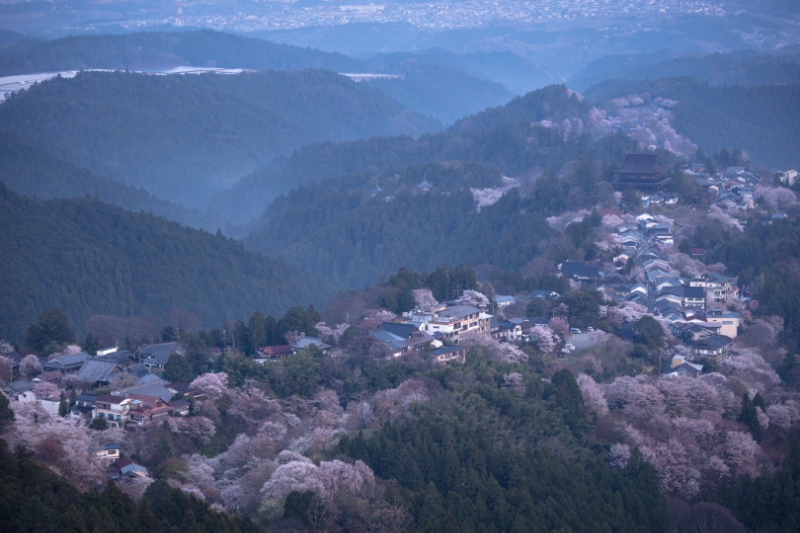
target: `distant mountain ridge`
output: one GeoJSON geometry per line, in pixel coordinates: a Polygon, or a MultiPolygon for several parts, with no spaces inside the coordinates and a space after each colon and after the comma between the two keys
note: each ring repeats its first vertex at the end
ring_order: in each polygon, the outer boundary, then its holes
{"type": "Polygon", "coordinates": [[[308,68],[327,69],[342,72],[359,70],[363,63],[342,54],[325,52],[308,48],[274,43],[266,40],[207,30],[176,32],[147,32],[118,35],[87,35],[66,37],[42,43],[15,54],[0,56],[0,76],[37,72],[76,70],[93,68],[122,70],[146,67],[183,65],[276,70],[302,70],[308,68]]]}
{"type": "Polygon", "coordinates": [[[714,85],[736,85],[749,86],[782,83],[800,83],[800,53],[787,48],[763,55],[753,51],[743,51],[731,53],[697,54],[677,54],[666,50],[650,54],[633,54],[609,56],[592,62],[571,77],[567,84],[573,89],[583,91],[596,84],[608,79],[628,79],[651,80],[674,77],[689,76],[714,85]]]}
{"type": "Polygon", "coordinates": [[[481,162],[494,165],[502,172],[516,173],[537,165],[558,167],[571,157],[577,157],[574,143],[566,143],[560,130],[530,124],[545,119],[560,121],[584,117],[593,106],[561,85],[547,87],[515,99],[504,106],[488,109],[459,121],[445,132],[421,135],[416,140],[407,136],[375,138],[337,143],[329,142],[306,146],[285,157],[280,157],[242,178],[228,189],[214,196],[207,205],[211,211],[230,213],[234,224],[244,224],[259,216],[276,197],[304,184],[346,174],[361,172],[371,166],[381,170],[390,166],[398,168],[438,161],[455,160],[481,162]],[[547,143],[548,150],[543,150],[539,143],[547,143]]]}
{"type": "Polygon", "coordinates": [[[14,95],[0,107],[0,130],[12,133],[92,172],[142,188],[158,197],[191,206],[198,204],[212,194],[273,157],[312,142],[397,134],[417,134],[438,129],[440,123],[412,112],[375,90],[329,71],[309,70],[301,71],[265,71],[228,76],[219,74],[156,76],[118,72],[82,72],[72,79],[53,79],[14,95]]]}

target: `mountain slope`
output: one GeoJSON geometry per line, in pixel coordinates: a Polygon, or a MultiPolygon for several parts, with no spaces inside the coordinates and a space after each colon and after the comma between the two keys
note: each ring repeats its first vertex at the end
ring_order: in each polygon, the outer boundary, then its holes
{"type": "Polygon", "coordinates": [[[584,151],[595,152],[597,156],[621,160],[626,150],[634,150],[637,144],[625,136],[612,136],[594,145],[591,136],[578,134],[566,139],[558,129],[531,124],[531,119],[559,121],[566,119],[576,122],[591,105],[580,101],[577,95],[570,94],[564,86],[552,86],[531,93],[508,104],[512,109],[493,108],[475,116],[470,124],[459,123],[445,132],[422,135],[416,140],[407,136],[379,138],[337,143],[321,143],[303,147],[288,157],[279,157],[236,182],[233,186],[214,197],[208,204],[210,211],[224,213],[233,224],[245,224],[262,213],[277,196],[303,184],[350,173],[357,173],[372,167],[381,170],[451,160],[481,162],[493,166],[505,174],[514,175],[536,166],[557,170],[566,162],[578,158],[584,151]]]}
{"type": "Polygon", "coordinates": [[[737,85],[748,86],[781,83],[800,83],[800,56],[788,53],[760,54],[753,52],[720,53],[700,55],[680,56],[667,52],[650,54],[634,54],[611,56],[593,62],[571,77],[568,85],[575,90],[582,91],[606,79],[636,79],[640,80],[690,76],[713,85],[737,85]]]}
{"type": "Polygon", "coordinates": [[[309,68],[321,68],[343,72],[360,70],[360,62],[345,55],[274,43],[269,41],[208,30],[178,32],[146,32],[122,35],[95,35],[71,36],[43,43],[15,54],[10,54],[0,57],[0,76],[25,73],[100,68],[117,70],[184,65],[277,70],[299,70],[309,68]]]}
{"type": "Polygon", "coordinates": [[[586,97],[601,104],[614,98],[647,94],[650,99],[661,97],[677,101],[671,108],[675,116],[674,124],[677,131],[687,137],[710,153],[726,148],[731,149],[737,147],[748,152],[754,165],[766,165],[776,167],[794,167],[800,165],[800,155],[796,149],[800,144],[800,131],[796,128],[800,117],[800,84],[773,85],[750,87],[714,87],[690,78],[666,78],[655,81],[623,80],[612,80],[598,84],[586,91],[586,97]]]}
{"type": "Polygon", "coordinates": [[[84,72],[71,79],[53,79],[16,94],[0,107],[0,129],[17,135],[95,173],[141,187],[162,198],[194,206],[250,170],[269,161],[274,156],[314,141],[351,139],[383,134],[415,134],[438,127],[438,123],[413,113],[373,89],[355,83],[329,71],[307,70],[255,72],[229,76],[214,74],[167,76],[151,76],[118,72],[84,72]]]}
{"type": "Polygon", "coordinates": [[[212,214],[205,214],[160,199],[143,190],[106,177],[100,176],[57,157],[38,147],[25,142],[13,135],[0,133],[0,180],[11,190],[22,195],[43,199],[95,197],[102,201],[135,212],[142,211],[176,221],[189,226],[214,231],[218,228],[225,228],[224,221],[212,214]]]}
{"type": "Polygon", "coordinates": [[[502,105],[513,96],[497,83],[481,80],[463,72],[442,66],[421,65],[414,67],[405,67],[403,79],[377,79],[366,84],[378,90],[412,110],[434,118],[444,124],[449,124],[463,116],[475,113],[488,107],[502,105]]]}
{"type": "Polygon", "coordinates": [[[145,214],[132,213],[93,200],[33,200],[19,196],[0,184],[0,244],[5,256],[0,266],[0,337],[20,340],[27,326],[46,308],[60,307],[80,333],[87,319],[95,314],[121,316],[158,316],[173,307],[196,313],[206,326],[217,326],[227,319],[248,317],[256,310],[278,314],[295,304],[321,303],[335,288],[284,263],[245,251],[240,244],[226,238],[191,229],[145,214]]]}

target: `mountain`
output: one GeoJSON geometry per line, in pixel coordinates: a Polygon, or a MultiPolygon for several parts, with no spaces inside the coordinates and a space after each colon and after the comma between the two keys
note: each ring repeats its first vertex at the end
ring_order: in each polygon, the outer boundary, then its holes
{"type": "Polygon", "coordinates": [[[748,86],[781,83],[800,83],[800,55],[785,50],[776,53],[760,54],[750,51],[696,55],[680,55],[666,51],[657,52],[652,54],[633,54],[610,56],[592,62],[571,77],[567,85],[580,92],[604,80],[613,79],[629,79],[650,80],[663,78],[689,76],[713,85],[737,85],[748,86]]]}
{"type": "Polygon", "coordinates": [[[452,126],[452,130],[483,130],[497,127],[502,124],[508,124],[522,121],[537,122],[547,121],[554,124],[559,124],[566,120],[579,118],[582,120],[587,118],[593,107],[584,97],[568,89],[562,85],[552,85],[542,89],[530,92],[514,99],[503,106],[488,109],[472,116],[465,117],[458,121],[452,126]]]}
{"type": "Polygon", "coordinates": [[[403,267],[419,271],[432,271],[439,265],[465,262],[498,264],[520,268],[535,255],[538,242],[551,231],[542,214],[532,209],[514,191],[495,204],[478,212],[470,188],[498,188],[503,184],[499,172],[482,165],[454,162],[411,167],[396,175],[366,173],[342,177],[300,187],[279,200],[267,224],[253,231],[246,240],[246,247],[279,256],[352,287],[360,287],[376,283],[382,274],[403,267]],[[429,193],[418,186],[425,181],[433,185],[429,193]],[[383,191],[373,196],[370,191],[376,183],[383,191]]]}
{"type": "Polygon", "coordinates": [[[480,79],[489,80],[499,83],[512,93],[521,94],[555,83],[561,83],[561,79],[536,61],[509,51],[481,51],[457,53],[440,48],[431,48],[420,50],[379,54],[370,58],[366,61],[376,69],[397,71],[414,66],[427,66],[444,67],[462,71],[480,79]]]}
{"type": "Polygon", "coordinates": [[[636,143],[623,136],[611,136],[601,143],[593,146],[591,137],[576,129],[577,135],[565,140],[562,132],[554,128],[532,124],[532,121],[550,119],[563,127],[563,120],[578,124],[577,118],[583,117],[587,131],[592,123],[586,115],[593,107],[563,86],[551,86],[516,99],[503,107],[493,108],[458,122],[446,132],[422,135],[416,139],[407,136],[385,137],[337,143],[320,143],[303,147],[288,157],[277,157],[267,165],[242,178],[210,201],[207,207],[210,212],[225,213],[231,223],[241,225],[260,215],[275,198],[300,185],[350,173],[357,173],[372,167],[380,170],[451,160],[482,162],[493,166],[503,173],[514,175],[536,166],[558,169],[565,163],[580,156],[581,151],[597,150],[599,154],[613,154],[612,158],[621,159],[625,150],[635,149],[636,143]]]}
{"type": "Polygon", "coordinates": [[[292,266],[244,250],[240,244],[224,237],[184,227],[147,214],[131,212],[90,199],[54,200],[35,200],[20,196],[0,184],[0,243],[6,256],[0,267],[0,337],[19,341],[40,312],[55,307],[62,309],[78,332],[82,332],[87,319],[94,315],[154,317],[174,308],[196,313],[205,325],[215,327],[228,319],[249,317],[256,310],[280,315],[292,305],[323,301],[335,288],[318,276],[312,277],[292,266]]]}
{"type": "Polygon", "coordinates": [[[43,40],[26,36],[16,32],[0,29],[0,56],[24,53],[34,47],[44,42],[43,40]]]}
{"type": "Polygon", "coordinates": [[[174,66],[183,65],[276,70],[300,70],[308,68],[327,69],[342,72],[359,71],[362,63],[345,55],[288,45],[278,44],[264,40],[208,30],[176,32],[145,32],[121,35],[93,35],[71,36],[42,43],[16,53],[0,56],[0,76],[37,72],[89,69],[112,69],[117,70],[174,66]]]}
{"type": "Polygon", "coordinates": [[[83,72],[70,79],[55,78],[14,95],[0,107],[0,130],[12,133],[94,173],[140,187],[157,196],[193,206],[273,157],[308,143],[325,140],[339,140],[390,134],[415,134],[436,129],[439,123],[409,111],[375,90],[328,71],[308,70],[304,71],[271,71],[224,75],[215,74],[158,76],[117,72],[83,72]]]}
{"type": "Polygon", "coordinates": [[[135,212],[142,211],[176,221],[189,226],[214,231],[219,228],[227,229],[222,219],[213,214],[203,213],[160,199],[141,189],[93,173],[55,156],[37,146],[27,143],[13,135],[0,133],[0,180],[11,190],[22,195],[44,199],[95,197],[104,202],[135,212]]]}
{"type": "Polygon", "coordinates": [[[365,83],[414,111],[434,118],[444,124],[449,124],[466,115],[475,113],[488,107],[502,105],[513,96],[499,84],[479,79],[458,70],[442,66],[424,65],[406,65],[402,78],[372,80],[365,83]]]}
{"type": "Polygon", "coordinates": [[[687,137],[710,153],[716,152],[724,148],[732,149],[737,147],[749,153],[753,165],[766,165],[774,167],[795,167],[800,165],[800,154],[796,151],[800,143],[800,132],[797,128],[797,123],[800,118],[800,84],[789,84],[748,87],[715,87],[691,78],[667,78],[654,81],[624,80],[611,80],[595,85],[585,92],[586,97],[600,105],[614,98],[641,95],[652,101],[659,97],[677,101],[671,108],[677,132],[687,137]]]}

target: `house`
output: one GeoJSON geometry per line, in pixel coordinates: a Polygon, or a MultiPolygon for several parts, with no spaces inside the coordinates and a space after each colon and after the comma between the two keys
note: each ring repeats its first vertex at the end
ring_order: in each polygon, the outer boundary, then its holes
{"type": "Polygon", "coordinates": [[[167,388],[161,380],[157,382],[152,382],[136,385],[122,389],[114,393],[122,396],[129,397],[135,395],[139,395],[156,398],[160,398],[164,401],[169,401],[178,392],[173,389],[167,388]]]}
{"type": "Polygon", "coordinates": [[[293,348],[287,344],[288,345],[270,346],[261,347],[257,351],[259,356],[264,359],[274,361],[285,358],[294,354],[293,348]]]}
{"type": "Polygon", "coordinates": [[[557,266],[558,270],[568,278],[577,281],[597,281],[603,278],[603,273],[599,267],[582,262],[565,261],[557,266]]]}
{"type": "Polygon", "coordinates": [[[412,353],[419,352],[429,348],[434,339],[432,335],[418,329],[415,325],[408,323],[383,322],[379,328],[368,333],[371,337],[389,347],[394,357],[398,357],[412,353]]]}
{"type": "Polygon", "coordinates": [[[700,287],[693,287],[684,287],[683,306],[689,308],[704,308],[706,301],[706,294],[704,289],[700,287]]]}
{"type": "Polygon", "coordinates": [[[426,193],[430,191],[432,187],[432,186],[425,178],[417,187],[417,188],[420,192],[424,192],[426,193]]]}
{"type": "Polygon", "coordinates": [[[78,381],[88,384],[92,387],[104,387],[108,385],[120,371],[116,363],[112,361],[107,361],[92,359],[88,359],[75,375],[78,381]]]}
{"type": "Polygon", "coordinates": [[[129,411],[129,424],[133,424],[141,426],[160,423],[165,419],[172,416],[173,409],[170,404],[164,401],[159,398],[155,398],[151,400],[146,400],[141,397],[136,398],[141,402],[129,411]]]}
{"type": "Polygon", "coordinates": [[[699,276],[689,281],[689,287],[701,287],[705,289],[706,293],[706,298],[709,304],[717,304],[725,302],[728,297],[733,297],[738,293],[738,289],[735,285],[735,278],[722,275],[717,273],[711,272],[699,276]]]}
{"type": "Polygon", "coordinates": [[[702,373],[704,366],[700,364],[690,362],[686,360],[684,356],[680,355],[677,355],[672,358],[669,369],[665,374],[672,377],[686,376],[689,377],[697,377],[702,373]]]}
{"type": "Polygon", "coordinates": [[[776,173],[776,177],[780,183],[789,187],[793,186],[796,182],[798,173],[796,170],[787,170],[785,171],[776,173]]]}
{"type": "Polygon", "coordinates": [[[185,355],[185,349],[177,342],[140,346],[135,352],[140,362],[148,367],[155,368],[165,368],[170,356],[175,353],[185,355]]]}
{"type": "Polygon", "coordinates": [[[464,346],[453,345],[451,346],[445,346],[436,349],[432,352],[434,360],[437,364],[446,364],[452,362],[465,363],[467,348],[464,346]]]}
{"type": "Polygon", "coordinates": [[[697,356],[704,357],[713,357],[718,363],[722,363],[730,357],[730,351],[731,339],[727,337],[719,335],[713,335],[699,340],[692,344],[691,348],[693,353],[697,356]]]}
{"type": "Polygon", "coordinates": [[[665,188],[670,180],[666,167],[662,166],[657,154],[643,153],[628,153],[625,158],[622,168],[615,172],[613,184],[615,190],[620,191],[631,185],[642,192],[656,192],[665,188]]]}
{"type": "Polygon", "coordinates": [[[120,450],[121,448],[119,444],[104,444],[106,445],[94,446],[90,447],[89,451],[93,453],[102,460],[106,460],[112,463],[116,460],[120,458],[120,450]]]}
{"type": "Polygon", "coordinates": [[[128,422],[130,409],[138,404],[138,402],[130,398],[108,394],[102,394],[97,397],[95,410],[93,418],[101,418],[106,419],[109,428],[121,428],[128,422]]]}
{"type": "Polygon", "coordinates": [[[173,410],[173,416],[188,416],[190,409],[191,405],[189,401],[182,399],[172,400],[169,403],[173,410]]]}
{"type": "Polygon", "coordinates": [[[3,392],[10,398],[19,401],[36,401],[37,399],[33,391],[33,389],[37,382],[29,380],[15,380],[15,381],[2,385],[3,392]]]}
{"type": "Polygon", "coordinates": [[[295,353],[311,346],[314,346],[323,353],[325,353],[332,347],[324,342],[319,338],[306,336],[304,335],[299,337],[296,341],[290,344],[295,353]]]}
{"type": "Polygon", "coordinates": [[[739,313],[731,312],[726,312],[720,308],[711,308],[706,316],[708,322],[720,324],[719,334],[730,338],[735,339],[738,335],[738,329],[740,322],[740,317],[739,313]]]}
{"type": "Polygon", "coordinates": [[[47,361],[43,366],[44,371],[53,371],[57,370],[66,374],[77,373],[84,364],[90,357],[89,355],[83,352],[78,352],[78,353],[59,356],[47,361]]]}
{"type": "Polygon", "coordinates": [[[43,373],[36,376],[35,379],[43,382],[47,382],[56,383],[61,381],[63,377],[63,372],[56,370],[43,373]]]}
{"type": "Polygon", "coordinates": [[[546,299],[553,300],[557,299],[561,296],[558,292],[550,290],[534,289],[529,294],[529,299],[548,300],[546,299]]]}
{"type": "Polygon", "coordinates": [[[679,200],[679,198],[674,194],[667,194],[664,198],[664,204],[667,206],[674,206],[678,204],[679,200]]]}
{"type": "Polygon", "coordinates": [[[140,477],[141,478],[152,478],[152,475],[147,468],[134,462],[127,458],[120,458],[112,462],[106,473],[110,479],[119,479],[140,477]]]}
{"type": "Polygon", "coordinates": [[[98,396],[93,394],[85,393],[80,393],[75,400],[75,404],[70,407],[70,413],[88,418],[93,416],[98,396]]]}
{"type": "Polygon", "coordinates": [[[493,318],[491,320],[491,334],[492,338],[500,340],[501,338],[509,341],[513,341],[521,339],[523,331],[521,325],[510,321],[500,321],[493,318]]]}
{"type": "Polygon", "coordinates": [[[454,305],[435,312],[418,312],[404,313],[404,323],[416,323],[421,330],[435,337],[437,333],[441,334],[442,339],[452,342],[457,343],[459,334],[470,331],[474,331],[490,337],[490,323],[491,315],[486,314],[476,307],[464,305],[454,305]]]}
{"type": "Polygon", "coordinates": [[[514,296],[506,295],[497,295],[493,298],[498,308],[502,309],[509,306],[514,304],[515,300],[514,296]]]}
{"type": "Polygon", "coordinates": [[[693,257],[697,258],[705,256],[706,252],[704,248],[690,248],[690,255],[693,257]]]}

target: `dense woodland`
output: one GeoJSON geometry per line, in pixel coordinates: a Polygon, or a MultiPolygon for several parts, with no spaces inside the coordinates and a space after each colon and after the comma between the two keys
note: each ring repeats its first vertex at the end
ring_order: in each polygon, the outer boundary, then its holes
{"type": "Polygon", "coordinates": [[[772,53],[764,54],[748,51],[699,55],[683,55],[665,50],[649,54],[635,54],[607,56],[592,62],[570,77],[569,86],[579,91],[583,91],[596,84],[606,80],[651,80],[663,78],[688,76],[713,85],[728,86],[732,85],[749,86],[800,82],[800,66],[797,62],[799,52],[792,47],[786,47],[772,53]]]}
{"type": "Polygon", "coordinates": [[[71,79],[53,79],[16,94],[0,107],[0,129],[18,136],[95,173],[139,187],[176,203],[197,204],[256,166],[267,163],[270,158],[307,143],[325,140],[343,140],[382,134],[418,133],[436,129],[439,123],[413,113],[373,89],[328,71],[309,70],[305,71],[270,71],[228,76],[213,74],[182,76],[151,76],[127,73],[84,72],[71,79]]]}
{"type": "Polygon", "coordinates": [[[715,87],[691,78],[666,78],[655,81],[625,80],[613,80],[599,83],[586,91],[586,97],[599,105],[613,98],[647,94],[650,99],[661,97],[679,101],[673,108],[675,129],[711,153],[720,151],[724,147],[739,147],[750,155],[752,166],[794,167],[800,164],[795,147],[800,143],[800,134],[795,126],[797,118],[800,114],[800,90],[798,84],[784,84],[749,87],[715,87]]]}
{"type": "Polygon", "coordinates": [[[68,161],[54,156],[38,146],[30,144],[11,134],[0,133],[0,180],[10,189],[19,194],[42,199],[94,197],[104,202],[135,212],[142,211],[176,221],[188,226],[214,231],[219,228],[226,229],[225,222],[213,213],[203,213],[160,199],[141,189],[95,174],[68,161]]]}
{"type": "MultiPolygon", "coordinates": [[[[89,69],[112,69],[119,70],[182,65],[273,70],[302,70],[308,68],[327,69],[341,72],[359,70],[362,63],[345,55],[274,43],[266,40],[206,30],[179,32],[148,32],[123,35],[94,35],[74,36],[38,43],[34,46],[17,46],[17,53],[7,52],[0,60],[0,76],[37,72],[89,69]]],[[[6,37],[10,41],[19,42],[17,34],[6,37]]]]}
{"type": "Polygon", "coordinates": [[[338,143],[321,143],[302,147],[287,158],[280,158],[244,177],[234,185],[211,200],[210,210],[228,214],[234,224],[244,224],[266,211],[265,219],[270,216],[270,202],[279,195],[303,184],[347,174],[362,172],[373,167],[381,172],[438,161],[479,162],[493,167],[505,175],[514,176],[536,167],[558,171],[567,163],[587,154],[618,164],[623,161],[625,153],[636,149],[636,142],[623,135],[612,135],[595,141],[590,134],[573,134],[566,137],[556,129],[532,124],[531,120],[552,119],[577,116],[591,108],[563,86],[551,86],[514,100],[503,107],[490,109],[462,121],[446,132],[412,137],[376,137],[371,139],[338,143]]]}
{"type": "Polygon", "coordinates": [[[436,119],[443,124],[451,124],[461,117],[481,111],[486,107],[502,105],[513,96],[497,83],[477,79],[461,71],[443,66],[423,65],[419,66],[404,66],[402,79],[376,79],[367,83],[410,109],[436,119]]]}
{"type": "Polygon", "coordinates": [[[95,315],[111,315],[120,317],[159,316],[173,308],[188,310],[199,315],[203,323],[213,324],[248,316],[258,308],[275,314],[296,303],[305,304],[323,300],[335,290],[336,286],[305,274],[279,260],[274,260],[245,251],[239,243],[221,236],[187,228],[146,214],[131,213],[95,200],[33,200],[19,196],[2,185],[1,192],[2,248],[10,254],[0,267],[0,292],[3,296],[2,337],[18,340],[33,317],[48,308],[61,307],[79,333],[84,331],[86,320],[95,315]]]}

